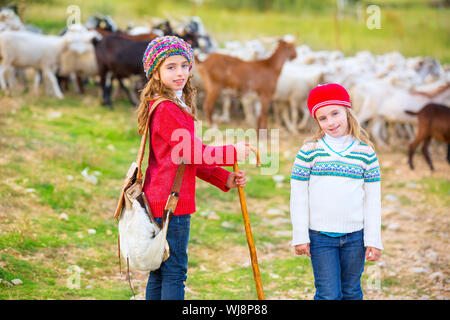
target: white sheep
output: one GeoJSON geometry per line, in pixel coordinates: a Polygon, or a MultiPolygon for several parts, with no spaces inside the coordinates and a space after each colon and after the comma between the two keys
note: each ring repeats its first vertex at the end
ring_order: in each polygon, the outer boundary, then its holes
{"type": "Polygon", "coordinates": [[[431,101],[437,101],[442,102],[442,99],[448,99],[449,85],[441,82],[433,85],[421,86],[421,90],[416,90],[407,82],[400,86],[399,78],[389,77],[391,78],[379,79],[364,83],[361,83],[352,88],[352,95],[359,93],[363,98],[362,104],[359,108],[358,119],[361,123],[372,120],[370,131],[376,143],[382,147],[386,147],[385,139],[389,136],[384,131],[386,121],[390,130],[389,137],[393,138],[393,127],[397,124],[404,124],[407,136],[412,137],[413,133],[410,125],[418,123],[416,118],[405,113],[405,110],[416,111],[420,110],[424,105],[431,101]]]}
{"type": "MultiPolygon", "coordinates": [[[[95,38],[100,39],[101,35],[97,32],[93,30],[87,30],[84,26],[74,25],[76,28],[72,27],[68,29],[64,36],[70,37],[70,42],[66,48],[61,54],[60,60],[60,64],[58,72],[59,76],[75,78],[92,77],[98,75],[98,67],[95,53],[95,49],[92,43],[92,39],[95,38]]],[[[76,85],[77,92],[81,92],[83,88],[78,88],[77,82],[74,82],[76,85]]]]}
{"type": "Polygon", "coordinates": [[[288,130],[293,133],[297,133],[299,129],[304,129],[309,118],[309,112],[307,106],[307,98],[310,91],[316,86],[322,82],[323,76],[325,69],[316,65],[300,65],[290,62],[286,62],[283,67],[277,83],[277,88],[273,98],[274,108],[274,113],[276,122],[280,122],[280,115],[288,130]],[[300,111],[304,114],[300,125],[298,122],[298,115],[300,111]]]}
{"type": "MultiPolygon", "coordinates": [[[[48,79],[51,85],[53,92],[59,99],[64,98],[60,89],[55,75],[59,66],[62,53],[66,50],[75,50],[69,46],[78,42],[89,41],[96,34],[92,33],[77,32],[75,28],[63,36],[44,35],[23,31],[6,31],[0,34],[0,50],[2,61],[0,68],[0,85],[3,90],[6,90],[7,86],[5,79],[5,73],[9,71],[9,83],[10,87],[14,87],[14,68],[24,69],[25,68],[31,68],[42,71],[42,75],[48,79]]],[[[34,87],[37,92],[39,78],[35,76],[35,82],[34,87]]]]}
{"type": "Polygon", "coordinates": [[[2,62],[0,66],[0,84],[2,89],[6,90],[7,86],[4,78],[5,72],[9,72],[10,85],[12,88],[14,81],[13,75],[14,68],[26,68],[30,67],[42,71],[43,76],[47,77],[51,84],[55,95],[59,98],[63,98],[63,96],[57,82],[55,75],[59,62],[60,55],[67,43],[64,38],[57,36],[51,36],[35,34],[29,32],[19,31],[5,31],[0,36],[0,50],[2,58],[2,62]]]}
{"type": "Polygon", "coordinates": [[[25,26],[24,25],[20,19],[21,18],[17,16],[12,9],[6,8],[1,8],[0,11],[0,32],[8,30],[14,30],[18,31],[21,30],[25,30],[25,26]]]}

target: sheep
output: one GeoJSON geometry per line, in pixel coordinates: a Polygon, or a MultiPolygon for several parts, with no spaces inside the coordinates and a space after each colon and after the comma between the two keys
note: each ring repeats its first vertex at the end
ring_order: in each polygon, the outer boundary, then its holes
{"type": "Polygon", "coordinates": [[[305,128],[309,112],[306,103],[309,92],[316,86],[322,82],[324,71],[323,67],[312,65],[305,65],[301,66],[291,62],[286,62],[284,65],[278,80],[276,89],[273,100],[274,104],[274,115],[276,122],[280,122],[279,117],[281,116],[288,130],[292,133],[297,133],[297,130],[305,128]],[[301,124],[297,123],[299,110],[302,109],[303,116],[301,124]],[[288,108],[290,111],[290,117],[288,114],[288,108]]]}
{"type": "MultiPolygon", "coordinates": [[[[215,52],[236,57],[245,61],[252,61],[269,57],[268,53],[263,44],[260,40],[255,39],[246,41],[242,44],[238,41],[228,41],[224,43],[225,48],[216,49],[215,52]]],[[[229,88],[226,88],[221,91],[220,98],[222,101],[222,115],[213,115],[213,121],[226,122],[226,123],[230,122],[230,109],[233,103],[238,102],[239,97],[237,91],[229,88]]],[[[253,109],[260,109],[259,97],[252,92],[250,93],[243,93],[240,98],[243,106],[245,116],[245,120],[249,125],[254,125],[255,118],[253,109]]],[[[202,81],[200,76],[196,77],[196,69],[194,69],[194,78],[197,78],[197,87],[203,97],[204,85],[200,82],[202,81]]],[[[206,59],[206,57],[202,58],[200,57],[205,55],[200,53],[197,55],[198,61],[202,61],[206,59]]]]}
{"type": "MultiPolygon", "coordinates": [[[[413,136],[411,124],[416,124],[416,119],[404,113],[404,109],[410,109],[417,112],[421,107],[432,100],[437,102],[445,98],[448,87],[448,83],[444,80],[424,85],[416,85],[421,81],[416,72],[408,69],[403,71],[399,70],[391,71],[388,75],[381,78],[366,78],[366,81],[358,81],[350,90],[350,94],[352,98],[352,104],[355,108],[358,120],[364,124],[371,120],[371,126],[370,131],[377,145],[383,147],[387,147],[382,136],[386,120],[389,124],[390,132],[393,133],[393,126],[390,124],[405,124],[406,131],[404,132],[406,136],[413,136]]],[[[391,134],[392,139],[395,136],[391,134]]]]}
{"type": "Polygon", "coordinates": [[[46,36],[34,34],[28,32],[16,31],[5,31],[0,36],[0,51],[3,59],[0,68],[0,85],[4,91],[7,87],[4,77],[6,71],[10,70],[10,83],[12,87],[13,79],[13,67],[20,68],[32,67],[38,70],[42,70],[43,75],[45,75],[51,83],[54,94],[62,100],[63,95],[58,85],[55,75],[59,62],[59,58],[62,51],[67,44],[65,40],[58,36],[46,36]]]}
{"type": "Polygon", "coordinates": [[[216,53],[210,54],[206,60],[196,64],[205,86],[206,92],[206,97],[203,105],[203,109],[205,113],[210,125],[212,125],[212,108],[222,89],[227,88],[235,89],[240,93],[256,92],[261,102],[261,113],[258,118],[257,129],[267,128],[267,116],[269,105],[275,91],[278,77],[285,61],[294,59],[296,56],[295,46],[293,41],[288,41],[280,40],[276,49],[270,58],[253,61],[246,61],[233,57],[216,53]]]}
{"type": "Polygon", "coordinates": [[[0,11],[0,32],[8,30],[23,31],[25,30],[25,27],[20,19],[20,17],[15,14],[15,13],[12,9],[8,8],[1,8],[0,11]]]}
{"type": "Polygon", "coordinates": [[[352,88],[352,97],[357,93],[362,99],[362,105],[357,108],[357,117],[360,123],[365,123],[370,120],[372,121],[370,132],[377,145],[384,148],[387,147],[382,136],[385,122],[400,123],[405,123],[416,124],[416,119],[405,114],[404,111],[408,108],[417,111],[431,99],[422,95],[412,94],[405,88],[396,87],[387,79],[377,79],[365,83],[361,83],[352,88]]]}
{"type": "MultiPolygon", "coordinates": [[[[42,35],[24,31],[6,31],[0,34],[0,51],[2,58],[2,62],[0,66],[0,86],[4,91],[7,87],[4,76],[6,71],[10,71],[10,85],[13,86],[14,79],[13,76],[13,68],[26,68],[30,67],[36,70],[41,70],[43,75],[50,81],[53,92],[57,98],[62,99],[63,95],[60,89],[55,75],[59,66],[61,54],[66,50],[71,50],[70,45],[72,41],[81,41],[82,37],[86,37],[84,41],[90,41],[95,34],[92,33],[87,36],[70,32],[64,36],[42,35]]],[[[35,92],[38,87],[37,77],[35,77],[35,92]]]]}
{"type": "Polygon", "coordinates": [[[428,150],[428,148],[431,138],[445,142],[448,146],[447,156],[447,160],[450,164],[450,108],[442,104],[430,103],[423,107],[420,111],[416,112],[406,110],[405,112],[410,115],[417,116],[419,125],[417,134],[413,142],[409,146],[409,165],[412,171],[414,170],[413,159],[414,152],[418,145],[423,142],[421,150],[432,172],[434,169],[428,150]]]}
{"type": "Polygon", "coordinates": [[[77,92],[82,93],[84,92],[82,83],[80,79],[84,77],[93,77],[98,75],[98,68],[95,53],[95,48],[91,41],[92,38],[101,39],[102,36],[97,32],[89,30],[80,25],[77,29],[73,28],[69,28],[65,34],[72,37],[67,49],[61,53],[60,62],[58,72],[58,77],[67,77],[76,78],[76,85],[77,92]]]}

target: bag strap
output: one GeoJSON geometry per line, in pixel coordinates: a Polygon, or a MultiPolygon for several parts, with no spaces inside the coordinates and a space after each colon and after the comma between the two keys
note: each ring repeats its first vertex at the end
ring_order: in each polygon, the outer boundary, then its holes
{"type": "MultiPolygon", "coordinates": [[[[142,136],[139,151],[138,153],[136,162],[138,167],[138,170],[136,178],[138,180],[142,180],[142,168],[141,168],[145,151],[146,143],[149,130],[149,126],[151,117],[157,106],[161,103],[165,101],[169,101],[168,99],[164,98],[159,98],[153,103],[149,112],[146,124],[145,130],[142,136]]],[[[149,146],[149,151],[150,149],[150,144],[149,146]]]]}
{"type": "MultiPolygon", "coordinates": [[[[173,101],[166,98],[158,98],[152,105],[149,111],[147,120],[143,135],[142,136],[135,167],[131,167],[124,182],[116,209],[114,215],[114,219],[118,219],[123,207],[124,201],[124,190],[129,184],[131,177],[136,173],[136,180],[140,180],[142,184],[142,166],[143,158],[145,153],[145,149],[147,138],[149,131],[149,126],[152,114],[155,110],[157,106],[161,103],[165,101],[169,101],[174,103],[178,105],[177,103],[173,101]]],[[[150,149],[150,143],[149,145],[149,151],[150,149]]]]}
{"type": "Polygon", "coordinates": [[[161,228],[164,228],[164,225],[167,220],[167,216],[169,216],[169,222],[176,209],[179,197],[179,193],[181,188],[182,180],[184,174],[185,164],[183,160],[184,159],[180,159],[180,163],[177,168],[176,174],[173,183],[172,188],[164,209],[162,222],[161,224],[161,228]]]}
{"type": "Polygon", "coordinates": [[[142,182],[142,170],[141,168],[143,159],[145,152],[145,147],[149,129],[149,125],[152,114],[156,108],[161,102],[170,100],[163,98],[158,98],[153,104],[149,112],[144,132],[142,136],[140,145],[137,157],[136,166],[130,168],[126,178],[122,187],[121,194],[120,194],[118,203],[114,214],[114,218],[118,219],[123,207],[124,203],[124,194],[125,188],[129,185],[130,179],[134,176],[137,167],[137,174],[136,178],[142,182]]]}

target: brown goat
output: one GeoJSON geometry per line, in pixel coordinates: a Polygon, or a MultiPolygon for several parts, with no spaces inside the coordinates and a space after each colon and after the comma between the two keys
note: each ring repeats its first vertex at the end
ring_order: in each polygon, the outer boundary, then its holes
{"type": "Polygon", "coordinates": [[[429,144],[432,138],[448,143],[447,160],[450,164],[450,108],[444,105],[433,103],[427,103],[419,112],[405,111],[408,114],[418,116],[418,131],[414,140],[409,147],[409,164],[411,169],[414,169],[413,162],[413,155],[415,150],[420,143],[423,142],[422,148],[422,152],[431,170],[434,170],[428,150],[429,144]]]}
{"type": "Polygon", "coordinates": [[[197,63],[197,67],[205,87],[206,95],[203,105],[203,109],[210,126],[212,123],[212,109],[222,89],[227,88],[233,89],[242,94],[254,92],[258,95],[261,103],[261,113],[259,116],[257,125],[258,129],[267,128],[267,116],[270,103],[276,88],[278,78],[285,61],[296,58],[295,42],[287,42],[283,40],[279,40],[278,46],[272,56],[266,59],[251,61],[244,61],[238,58],[227,55],[216,53],[211,53],[205,61],[197,63]]]}

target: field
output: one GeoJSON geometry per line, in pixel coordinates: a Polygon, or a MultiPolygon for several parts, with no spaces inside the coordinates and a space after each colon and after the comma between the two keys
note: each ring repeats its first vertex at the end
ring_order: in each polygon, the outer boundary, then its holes
{"type": "MultiPolygon", "coordinates": [[[[92,96],[80,97],[70,93],[60,102],[48,97],[17,96],[0,98],[0,278],[6,280],[21,279],[24,284],[12,287],[3,282],[0,299],[130,299],[131,293],[124,276],[119,274],[117,258],[117,228],[112,216],[125,171],[136,156],[139,139],[135,129],[135,110],[126,102],[117,103],[113,113],[100,106],[94,95],[96,88],[90,88],[92,96]],[[81,173],[85,170],[99,180],[97,184],[88,181],[81,173]]],[[[366,264],[363,285],[366,299],[448,299],[448,250],[450,172],[442,146],[434,143],[432,153],[436,171],[431,173],[420,155],[415,155],[416,171],[410,171],[406,163],[406,148],[401,148],[379,152],[382,169],[383,219],[382,233],[385,249],[380,262],[366,264]]],[[[189,250],[189,264],[186,299],[255,299],[256,295],[238,197],[236,190],[225,193],[199,180],[197,192],[197,212],[193,215],[189,250]]],[[[280,129],[279,170],[276,174],[284,176],[283,182],[275,182],[273,175],[263,175],[251,163],[240,166],[247,174],[249,180],[245,190],[265,293],[268,299],[311,299],[314,293],[312,271],[309,258],[295,256],[290,246],[291,228],[289,216],[290,172],[294,157],[306,135],[292,136],[280,129]]],[[[132,279],[138,298],[143,298],[147,275],[134,273],[132,279]]],[[[232,123],[231,128],[243,127],[242,123],[232,123]]]]}
{"type": "MultiPolygon", "coordinates": [[[[62,101],[46,96],[44,90],[37,97],[30,92],[7,94],[0,92],[0,280],[0,299],[66,299],[129,300],[132,295],[124,274],[120,274],[117,256],[117,223],[112,217],[126,170],[135,159],[140,139],[137,133],[135,109],[122,97],[116,98],[115,111],[110,111],[99,105],[99,89],[91,83],[84,97],[68,91],[62,101]],[[20,279],[23,284],[11,285],[13,279],[20,279]]],[[[448,211],[450,204],[450,166],[445,160],[447,147],[434,142],[430,150],[436,171],[431,172],[418,150],[415,158],[416,170],[411,171],[407,164],[407,140],[395,147],[378,151],[382,174],[382,237],[385,249],[379,262],[366,264],[362,282],[365,299],[450,299],[448,241],[450,226],[448,211]]],[[[292,229],[289,216],[290,174],[295,155],[308,134],[292,135],[280,128],[278,159],[279,170],[273,175],[264,175],[251,163],[240,165],[240,169],[246,171],[249,180],[245,189],[254,239],[256,245],[266,299],[313,299],[314,283],[310,259],[294,255],[290,242],[292,229]],[[274,181],[282,176],[282,182],[274,181]]],[[[257,299],[237,191],[224,192],[198,179],[197,192],[197,212],[192,216],[186,299],[257,299]]],[[[425,6],[425,1],[417,1],[415,6],[382,8],[382,30],[370,30],[353,16],[345,16],[340,23],[340,47],[348,56],[361,49],[381,53],[398,50],[406,56],[426,55],[436,57],[442,63],[450,63],[450,22],[448,9],[436,10],[425,6]]],[[[203,18],[207,30],[220,42],[226,40],[244,40],[262,36],[276,36],[288,33],[296,35],[298,44],[307,44],[315,50],[337,48],[332,10],[313,10],[289,13],[285,11],[255,13],[248,9],[234,11],[205,5],[194,11],[203,18]]],[[[137,24],[153,12],[162,17],[166,11],[176,16],[189,15],[193,11],[185,2],[167,1],[164,6],[152,1],[145,7],[138,2],[100,1],[71,1],[81,7],[83,22],[91,12],[109,12],[122,28],[132,19],[137,24]]],[[[54,0],[50,3],[35,1],[26,10],[27,22],[35,24],[47,32],[56,34],[65,26],[67,2],[54,0]]],[[[144,298],[147,274],[132,273],[132,280],[138,299],[144,298]]],[[[245,124],[234,121],[218,128],[223,131],[227,128],[248,128],[245,124]]],[[[389,1],[402,4],[406,1],[389,1]]]]}

